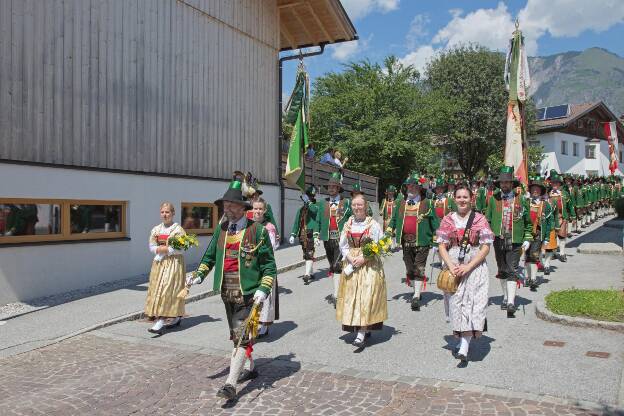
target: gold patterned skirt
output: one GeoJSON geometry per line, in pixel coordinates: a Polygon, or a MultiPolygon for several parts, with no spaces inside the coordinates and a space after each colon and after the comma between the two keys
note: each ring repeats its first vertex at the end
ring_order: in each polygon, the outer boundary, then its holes
{"type": "Polygon", "coordinates": [[[171,255],[160,261],[153,261],[149,279],[149,283],[146,303],[145,308],[145,315],[149,317],[172,317],[183,316],[185,311],[185,299],[181,299],[177,298],[178,293],[185,287],[185,263],[183,255],[171,255]]]}
{"type": "MultiPolygon", "coordinates": [[[[369,261],[364,265],[355,269],[351,275],[347,276],[342,272],[340,278],[340,283],[336,311],[336,317],[346,331],[382,329],[383,321],[387,319],[387,294],[385,276],[381,259],[377,258],[369,261]]],[[[356,257],[361,254],[361,248],[350,248],[350,256],[356,257]]],[[[346,259],[342,268],[347,265],[346,259]]]]}

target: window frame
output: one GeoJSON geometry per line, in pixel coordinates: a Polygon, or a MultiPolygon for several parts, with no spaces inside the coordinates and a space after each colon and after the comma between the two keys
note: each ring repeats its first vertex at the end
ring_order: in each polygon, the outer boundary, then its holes
{"type": "Polygon", "coordinates": [[[566,140],[562,140],[561,143],[561,154],[564,155],[568,155],[568,145],[567,147],[568,142],[566,140]]]}
{"type": "Polygon", "coordinates": [[[60,215],[60,234],[25,235],[23,236],[0,236],[0,246],[10,244],[74,241],[119,239],[127,237],[127,209],[128,201],[94,200],[62,199],[38,198],[0,198],[0,204],[50,205],[59,205],[61,210],[60,215]],[[120,231],[114,232],[71,233],[70,213],[72,205],[100,205],[121,206],[120,231]]]}
{"type": "Polygon", "coordinates": [[[592,160],[596,159],[596,145],[592,144],[586,144],[585,147],[585,158],[588,159],[592,160]],[[590,158],[588,150],[591,149],[593,150],[593,156],[591,157],[590,158]]]}
{"type": "Polygon", "coordinates": [[[185,232],[200,235],[213,235],[218,225],[219,217],[218,211],[218,207],[216,204],[207,202],[180,202],[180,223],[182,227],[184,224],[184,219],[182,216],[185,208],[187,207],[191,208],[195,207],[204,208],[212,208],[212,221],[213,227],[208,229],[204,228],[197,229],[193,228],[190,229],[184,228],[185,232]]]}
{"type": "Polygon", "coordinates": [[[579,157],[579,143],[573,142],[573,149],[572,151],[573,157],[579,157]]]}

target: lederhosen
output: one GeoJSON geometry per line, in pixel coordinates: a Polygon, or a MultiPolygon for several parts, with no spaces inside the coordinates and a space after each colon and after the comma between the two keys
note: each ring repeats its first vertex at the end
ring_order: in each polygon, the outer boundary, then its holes
{"type": "Polygon", "coordinates": [[[550,193],[550,196],[554,210],[556,210],[556,217],[558,220],[559,224],[555,224],[555,227],[550,231],[549,238],[546,248],[548,250],[553,250],[557,249],[558,245],[557,238],[567,238],[567,220],[563,219],[564,201],[563,197],[563,193],[560,192],[559,194],[550,193]],[[558,228],[558,231],[555,229],[558,228]]]}
{"type": "MultiPolygon", "coordinates": [[[[256,224],[249,227],[245,233],[245,241],[242,241],[243,229],[234,235],[231,235],[226,231],[221,232],[220,236],[219,247],[225,246],[223,272],[223,276],[221,288],[221,297],[225,307],[228,324],[230,332],[230,338],[236,347],[238,344],[238,340],[243,329],[242,326],[250,313],[254,302],[253,298],[253,294],[243,295],[241,290],[240,273],[238,263],[240,246],[251,246],[255,245],[256,230],[256,224]]],[[[246,347],[249,343],[249,339],[243,339],[240,345],[246,347]]]]}
{"type": "Polygon", "coordinates": [[[542,214],[544,207],[544,202],[542,201],[536,204],[531,201],[530,208],[530,216],[532,223],[532,229],[533,239],[530,243],[529,248],[525,254],[525,261],[529,263],[538,263],[540,260],[541,248],[543,242],[541,238],[541,224],[542,214]]]}
{"type": "Polygon", "coordinates": [[[520,201],[520,197],[515,197],[508,200],[510,202],[506,205],[506,200],[502,199],[496,201],[496,205],[500,204],[503,221],[502,230],[502,236],[496,236],[493,243],[498,271],[497,278],[507,280],[518,280],[517,270],[521,255],[522,243],[513,243],[512,235],[514,215],[518,215],[514,211],[518,209],[522,210],[520,201]],[[516,199],[518,199],[518,204],[516,204],[516,199]],[[509,211],[505,215],[505,210],[509,211]],[[514,210],[514,204],[518,205],[516,206],[514,210]]]}
{"type": "Polygon", "coordinates": [[[333,207],[329,200],[327,201],[325,214],[329,219],[330,222],[329,227],[329,239],[323,243],[329,264],[329,269],[330,273],[341,273],[342,269],[342,256],[339,245],[340,233],[338,221],[342,215],[344,200],[341,199],[338,205],[333,207]]]}
{"type": "MultiPolygon", "coordinates": [[[[405,213],[401,242],[403,251],[403,258],[406,269],[407,279],[412,280],[423,281],[425,277],[425,272],[426,262],[430,248],[429,246],[418,246],[418,217],[422,212],[424,205],[422,200],[411,207],[406,200],[404,205],[405,213]],[[416,234],[405,233],[406,220],[411,217],[416,217],[411,221],[416,220],[416,234]]],[[[399,215],[403,214],[400,208],[399,215]]]]}
{"type": "Polygon", "coordinates": [[[306,224],[307,220],[308,212],[308,206],[301,207],[300,219],[299,234],[298,236],[301,247],[302,247],[303,257],[304,260],[314,260],[315,248],[314,243],[313,230],[307,230],[306,224]]]}
{"type": "Polygon", "coordinates": [[[385,218],[383,221],[384,225],[383,230],[385,230],[388,228],[393,215],[394,206],[395,204],[395,200],[389,201],[387,198],[385,201],[384,208],[385,212],[384,214],[385,218]]]}

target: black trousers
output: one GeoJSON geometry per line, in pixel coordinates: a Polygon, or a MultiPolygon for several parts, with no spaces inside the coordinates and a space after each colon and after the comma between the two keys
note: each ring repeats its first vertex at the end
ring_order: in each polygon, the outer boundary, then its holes
{"type": "Polygon", "coordinates": [[[300,235],[299,237],[301,248],[302,246],[303,258],[305,260],[314,260],[315,249],[314,242],[313,233],[309,232],[304,236],[300,235]]]}
{"type": "Polygon", "coordinates": [[[329,264],[329,269],[330,273],[341,273],[342,269],[342,255],[340,251],[338,239],[330,239],[323,242],[325,250],[329,264]]]}
{"type": "Polygon", "coordinates": [[[518,276],[516,271],[518,267],[521,254],[521,248],[522,244],[519,243],[510,245],[512,247],[506,247],[504,239],[499,237],[495,237],[493,245],[498,269],[498,279],[517,280],[518,276]]]}
{"type": "Polygon", "coordinates": [[[430,247],[418,247],[403,243],[402,247],[403,251],[403,258],[406,269],[406,274],[409,280],[414,280],[423,281],[425,277],[425,273],[426,263],[430,247]]]}

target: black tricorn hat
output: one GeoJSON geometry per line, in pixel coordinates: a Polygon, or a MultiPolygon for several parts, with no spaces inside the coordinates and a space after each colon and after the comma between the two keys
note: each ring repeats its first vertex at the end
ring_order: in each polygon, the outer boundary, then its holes
{"type": "Polygon", "coordinates": [[[251,208],[251,203],[244,198],[242,191],[242,184],[239,180],[235,180],[230,183],[229,187],[223,197],[215,201],[215,204],[221,205],[224,202],[228,202],[237,203],[242,205],[249,209],[251,208]]]}

